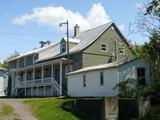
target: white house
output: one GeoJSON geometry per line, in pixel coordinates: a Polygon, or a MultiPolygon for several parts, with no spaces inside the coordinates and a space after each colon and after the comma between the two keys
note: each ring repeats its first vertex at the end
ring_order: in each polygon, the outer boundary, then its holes
{"type": "Polygon", "coordinates": [[[0,68],[0,96],[5,96],[5,90],[7,89],[8,83],[8,77],[7,70],[1,67],[0,68]]]}
{"type": "Polygon", "coordinates": [[[132,78],[138,80],[139,85],[143,85],[151,83],[150,82],[150,77],[149,66],[138,58],[131,58],[133,59],[129,59],[122,62],[117,62],[109,63],[101,65],[87,67],[70,73],[68,73],[68,95],[74,97],[99,97],[110,96],[114,96],[118,95],[118,91],[113,90],[114,86],[120,81],[122,80],[126,80],[128,78],[132,78]]]}

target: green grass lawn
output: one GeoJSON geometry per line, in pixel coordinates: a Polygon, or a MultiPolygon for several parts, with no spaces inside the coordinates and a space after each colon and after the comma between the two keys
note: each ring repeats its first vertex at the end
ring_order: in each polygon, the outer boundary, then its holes
{"type": "Polygon", "coordinates": [[[36,98],[23,101],[30,106],[32,111],[33,111],[33,114],[40,120],[86,120],[86,119],[78,117],[78,115],[71,112],[66,111],[61,108],[63,107],[61,107],[63,103],[69,101],[73,99],[65,98],[59,98],[54,97],[50,98],[36,98]]]}
{"type": "Polygon", "coordinates": [[[8,115],[12,114],[13,110],[12,106],[5,104],[4,104],[2,108],[2,112],[1,110],[0,115],[4,116],[2,115],[8,115]]]}

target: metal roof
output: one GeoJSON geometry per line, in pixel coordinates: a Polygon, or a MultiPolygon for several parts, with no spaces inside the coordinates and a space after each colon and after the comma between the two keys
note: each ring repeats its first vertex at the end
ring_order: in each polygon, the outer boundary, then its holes
{"type": "MultiPolygon", "coordinates": [[[[114,22],[109,22],[105,24],[97,27],[95,28],[90,29],[79,33],[76,37],[70,38],[69,37],[69,41],[73,41],[79,43],[76,46],[69,50],[70,54],[72,54],[80,51],[87,47],[92,43],[97,40],[99,36],[105,32],[113,23],[114,22]]],[[[54,56],[49,56],[44,59],[38,60],[37,61],[37,62],[41,62],[47,60],[54,59],[67,55],[67,53],[61,53],[63,54],[59,54],[54,56]]]]}
{"type": "MultiPolygon", "coordinates": [[[[72,42],[77,44],[76,46],[69,50],[70,54],[72,54],[78,52],[79,52],[87,47],[99,38],[112,24],[114,24],[113,22],[109,22],[105,24],[97,27],[95,28],[94,28],[81,32],[76,36],[72,38],[69,38],[69,42],[72,42]]],[[[44,58],[40,58],[36,61],[39,62],[41,62],[53,59],[57,59],[58,58],[63,57],[68,54],[67,53],[63,53],[61,54],[56,52],[56,54],[50,53],[49,54],[49,50],[48,53],[44,56],[42,57],[44,58]]],[[[31,51],[26,53],[11,60],[10,61],[24,57],[28,55],[39,53],[41,51],[48,48],[49,47],[55,47],[56,45],[57,44],[61,42],[59,40],[58,42],[52,43],[52,44],[45,47],[34,50],[31,51]]],[[[62,39],[66,40],[66,37],[62,38],[62,39]]],[[[54,51],[60,50],[58,47],[57,50],[54,51]]],[[[126,42],[127,44],[127,41],[126,42]]]]}
{"type": "Polygon", "coordinates": [[[78,39],[80,40],[79,44],[72,48],[70,51],[71,52],[79,51],[85,48],[95,41],[95,39],[96,41],[98,37],[103,33],[105,33],[103,32],[109,28],[109,26],[114,22],[110,22],[105,24],[92,29],[87,30],[79,33],[75,38],[74,36],[74,39],[78,39]]]}

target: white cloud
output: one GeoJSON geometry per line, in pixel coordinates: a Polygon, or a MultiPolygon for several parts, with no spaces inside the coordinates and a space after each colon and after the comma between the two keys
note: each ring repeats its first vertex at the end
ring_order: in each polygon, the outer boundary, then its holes
{"type": "Polygon", "coordinates": [[[84,16],[78,12],[75,12],[69,9],[66,9],[62,6],[57,7],[53,6],[43,7],[38,8],[34,8],[31,13],[27,13],[23,15],[15,17],[12,22],[15,24],[20,25],[24,25],[30,22],[35,22],[39,24],[37,25],[40,25],[52,27],[58,27],[59,23],[64,21],[69,20],[69,25],[71,30],[75,24],[77,24],[79,25],[81,30],[85,30],[89,28],[95,27],[102,24],[109,22],[110,20],[109,16],[107,15],[105,10],[101,3],[96,3],[98,4],[94,4],[91,9],[90,9],[86,15],[87,16],[84,16]]]}
{"type": "Polygon", "coordinates": [[[119,25],[118,28],[122,31],[124,31],[125,27],[123,24],[119,25]]]}
{"type": "Polygon", "coordinates": [[[141,9],[144,8],[144,3],[137,3],[136,6],[137,9],[141,9]]]}

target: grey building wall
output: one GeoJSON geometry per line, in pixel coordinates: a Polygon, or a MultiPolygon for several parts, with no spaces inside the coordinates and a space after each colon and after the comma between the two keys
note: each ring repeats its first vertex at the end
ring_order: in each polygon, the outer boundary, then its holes
{"type": "Polygon", "coordinates": [[[95,65],[107,63],[112,59],[115,59],[115,55],[114,55],[116,52],[117,60],[117,61],[121,61],[132,56],[133,56],[129,48],[125,42],[124,41],[122,37],[117,33],[116,28],[115,30],[113,26],[110,26],[108,30],[101,35],[97,40],[84,50],[83,49],[82,60],[82,66],[85,67],[95,65]],[[108,48],[108,51],[106,52],[102,52],[101,49],[101,44],[107,44],[108,48]],[[124,45],[125,49],[124,54],[119,54],[119,47],[121,46],[117,45],[120,43],[123,47],[124,45]]]}

